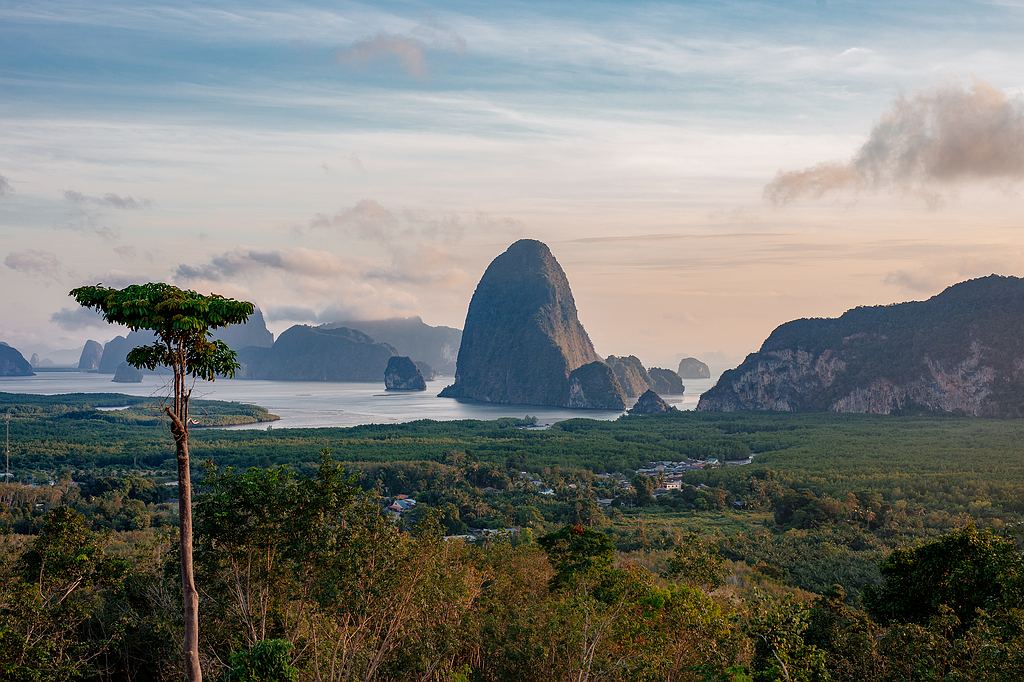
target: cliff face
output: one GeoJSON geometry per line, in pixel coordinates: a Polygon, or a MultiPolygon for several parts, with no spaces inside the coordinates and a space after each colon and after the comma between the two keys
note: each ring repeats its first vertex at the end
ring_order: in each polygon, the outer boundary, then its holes
{"type": "Polygon", "coordinates": [[[88,340],[85,344],[81,353],[78,365],[78,370],[93,371],[99,369],[101,358],[102,360],[103,346],[95,340],[88,340]]]}
{"type": "Polygon", "coordinates": [[[804,319],[782,325],[738,367],[723,374],[717,385],[702,396],[698,410],[730,410],[823,411],[887,414],[930,412],[997,417],[1024,417],[1024,279],[992,276],[956,284],[927,301],[853,309],[837,319],[804,319]]]}
{"type": "Polygon", "coordinates": [[[599,361],[594,361],[572,371],[568,378],[569,397],[564,406],[572,408],[612,410],[621,410],[625,408],[625,401],[621,387],[618,382],[612,369],[607,365],[599,361]]]}
{"type": "Polygon", "coordinates": [[[611,355],[604,360],[612,369],[620,385],[626,396],[634,398],[639,396],[653,386],[652,378],[637,357],[632,355],[623,357],[611,355]]]}
{"type": "Polygon", "coordinates": [[[620,389],[615,391],[616,383],[600,381],[611,394],[600,398],[590,393],[596,372],[587,372],[588,394],[585,400],[570,396],[570,374],[578,368],[600,360],[579,318],[566,275],[546,245],[534,240],[522,240],[513,244],[490,264],[479,283],[470,303],[458,357],[455,383],[443,390],[441,396],[494,403],[569,406],[576,403],[609,404],[623,401],[620,389]]]}
{"type": "Polygon", "coordinates": [[[0,376],[31,376],[34,374],[31,364],[24,358],[20,352],[5,343],[0,342],[0,376]]]}

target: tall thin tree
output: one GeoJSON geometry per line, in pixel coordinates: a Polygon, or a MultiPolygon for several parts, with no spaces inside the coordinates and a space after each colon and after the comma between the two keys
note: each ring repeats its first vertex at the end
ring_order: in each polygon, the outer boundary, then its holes
{"type": "Polygon", "coordinates": [[[179,494],[180,554],[184,620],[183,656],[187,678],[193,682],[203,680],[199,654],[198,597],[194,579],[191,486],[189,451],[189,403],[192,391],[191,379],[214,380],[216,376],[232,376],[239,367],[235,352],[221,341],[209,338],[212,331],[225,326],[245,322],[254,311],[254,304],[214,295],[204,295],[163,283],[150,283],[117,289],[96,285],[76,288],[69,293],[80,305],[100,311],[106,321],[123,325],[134,331],[149,330],[157,337],[152,344],[136,347],[128,353],[127,362],[137,368],[153,370],[160,366],[170,367],[173,375],[173,403],[165,407],[176,449],[179,494]]]}

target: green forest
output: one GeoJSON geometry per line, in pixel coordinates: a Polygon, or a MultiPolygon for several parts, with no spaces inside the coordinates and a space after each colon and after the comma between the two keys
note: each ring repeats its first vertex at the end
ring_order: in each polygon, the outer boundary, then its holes
{"type": "MultiPolygon", "coordinates": [[[[371,425],[345,429],[222,429],[276,419],[258,406],[196,400],[191,445],[194,460],[196,577],[200,592],[201,650],[205,675],[213,680],[620,680],[1014,680],[1024,678],[1024,422],[950,417],[688,412],[604,421],[576,419],[537,429],[531,419],[371,425]],[[687,462],[671,491],[660,474],[637,474],[653,462],[687,462]],[[393,512],[393,502],[409,499],[416,504],[393,512]]],[[[158,400],[110,394],[43,396],[0,394],[0,413],[10,413],[13,481],[0,486],[0,680],[171,680],[182,678],[174,448],[158,400]]]]}

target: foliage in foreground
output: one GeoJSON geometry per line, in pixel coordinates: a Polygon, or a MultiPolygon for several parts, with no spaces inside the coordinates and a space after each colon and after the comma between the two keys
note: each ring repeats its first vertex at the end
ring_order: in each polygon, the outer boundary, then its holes
{"type": "MultiPolygon", "coordinates": [[[[429,516],[410,532],[400,530],[380,513],[379,504],[327,459],[308,477],[286,468],[212,471],[196,508],[197,569],[202,577],[203,659],[212,679],[245,680],[455,679],[476,680],[794,680],[1019,679],[1024,672],[1024,622],[1019,601],[1024,562],[1019,546],[991,533],[968,528],[941,539],[895,552],[882,568],[882,578],[870,592],[892,608],[863,611],[848,603],[840,589],[820,596],[783,587],[762,574],[716,556],[714,546],[693,538],[677,547],[662,575],[625,560],[602,533],[581,525],[568,526],[532,542],[500,542],[479,547],[445,539],[429,516]],[[927,611],[907,609],[887,597],[905,592],[908,580],[918,586],[913,600],[928,604],[927,611]],[[969,601],[947,581],[949,575],[975,578],[969,601]]],[[[7,538],[0,584],[0,678],[14,680],[179,679],[181,672],[176,642],[181,635],[173,542],[115,544],[112,534],[93,531],[79,514],[66,508],[50,510],[40,534],[19,544],[7,538]]]]}

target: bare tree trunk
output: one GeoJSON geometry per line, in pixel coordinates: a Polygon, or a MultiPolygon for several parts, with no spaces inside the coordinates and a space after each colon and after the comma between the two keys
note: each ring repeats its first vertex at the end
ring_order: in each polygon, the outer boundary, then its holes
{"type": "Polygon", "coordinates": [[[184,621],[183,654],[187,679],[191,682],[202,682],[202,673],[199,652],[198,594],[195,584],[193,562],[193,534],[190,467],[188,435],[188,393],[185,388],[186,376],[183,371],[175,367],[175,384],[174,409],[166,408],[171,420],[171,430],[175,440],[177,461],[179,500],[178,498],[180,531],[179,537],[184,621]]]}

